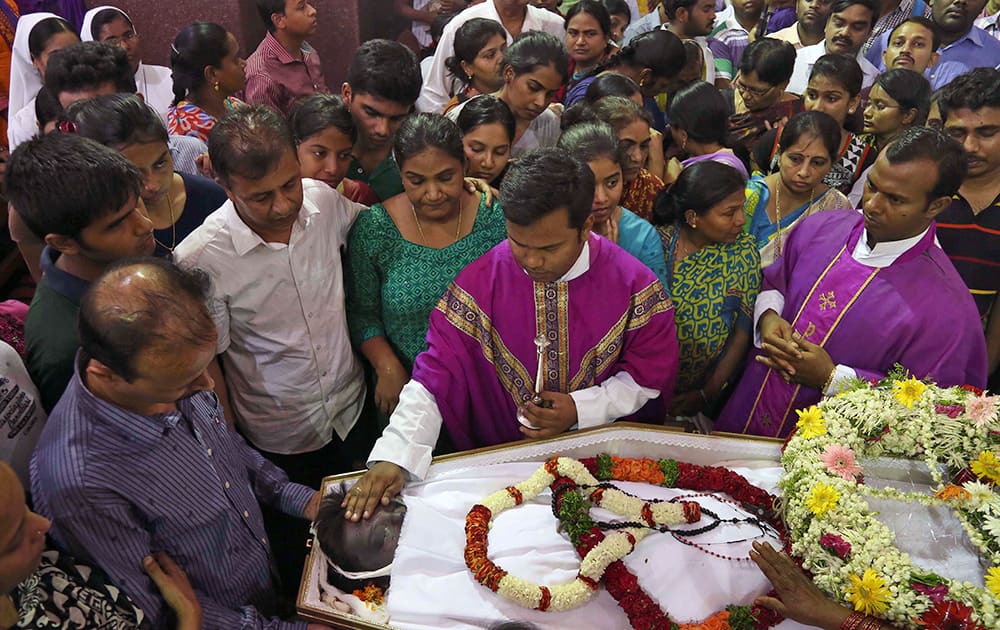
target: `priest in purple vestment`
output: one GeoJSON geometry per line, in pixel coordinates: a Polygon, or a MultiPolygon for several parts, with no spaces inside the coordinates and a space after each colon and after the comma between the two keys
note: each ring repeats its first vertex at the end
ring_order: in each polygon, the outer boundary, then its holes
{"type": "Polygon", "coordinates": [[[577,426],[584,429],[649,412],[659,422],[672,395],[678,367],[678,350],[671,302],[654,273],[615,244],[591,233],[590,211],[596,180],[586,164],[556,149],[539,149],[521,157],[505,176],[500,193],[509,237],[459,273],[431,314],[426,351],[417,356],[411,380],[403,389],[389,424],[369,456],[369,469],[344,500],[349,519],[368,518],[380,501],[386,505],[408,479],[424,477],[443,426],[447,439],[460,450],[558,434],[577,426]]]}
{"type": "Polygon", "coordinates": [[[795,411],[819,402],[824,395],[833,395],[850,378],[881,379],[898,364],[920,379],[928,378],[943,386],[968,384],[981,388],[986,384],[986,346],[975,304],[954,267],[935,241],[934,217],[950,204],[967,171],[962,145],[933,129],[918,127],[908,130],[882,152],[869,173],[863,198],[863,214],[851,210],[822,212],[805,219],[788,238],[782,256],[763,273],[763,282],[755,310],[755,328],[760,342],[747,369],[716,424],[714,430],[782,437],[789,434],[797,422],[795,411]]]}

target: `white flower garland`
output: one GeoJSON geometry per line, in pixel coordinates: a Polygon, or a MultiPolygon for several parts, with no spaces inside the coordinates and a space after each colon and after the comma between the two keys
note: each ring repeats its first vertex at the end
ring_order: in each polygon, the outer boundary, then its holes
{"type": "MultiPolygon", "coordinates": [[[[567,583],[544,587],[510,574],[503,575],[498,584],[497,593],[526,608],[535,609],[541,607],[548,610],[561,611],[577,608],[587,602],[592,596],[605,571],[610,564],[625,557],[651,531],[646,528],[627,528],[611,532],[582,559],[577,578],[567,583]],[[542,604],[547,593],[549,602],[542,604]]],[[[656,525],[678,525],[686,522],[683,505],[679,503],[648,503],[638,498],[629,496],[619,490],[610,488],[591,499],[603,508],[632,520],[642,519],[644,508],[648,505],[656,525]]],[[[491,515],[489,527],[498,514],[540,495],[557,478],[543,465],[526,480],[512,487],[498,490],[478,503],[488,509],[491,515]]],[[[596,486],[599,482],[579,461],[561,456],[558,461],[558,474],[572,480],[579,486],[596,486]]]]}
{"type": "Polygon", "coordinates": [[[911,379],[889,378],[875,386],[861,383],[800,413],[798,429],[786,446],[782,460],[785,471],[779,484],[785,498],[785,517],[794,552],[822,590],[865,611],[906,628],[922,628],[918,620],[943,599],[971,607],[971,618],[989,630],[999,627],[1000,567],[1000,500],[994,484],[1000,480],[983,474],[981,484],[969,471],[950,485],[944,471],[959,472],[976,462],[980,472],[997,455],[1000,442],[1000,398],[981,395],[962,388],[941,388],[911,379]],[[865,497],[912,501],[931,506],[947,506],[957,515],[971,541],[990,565],[986,589],[940,576],[931,576],[929,585],[921,586],[928,574],[914,565],[908,556],[895,547],[895,534],[875,517],[865,497]],[[854,459],[894,457],[924,460],[936,485],[934,496],[892,489],[873,489],[860,482],[861,468],[854,459]]]}

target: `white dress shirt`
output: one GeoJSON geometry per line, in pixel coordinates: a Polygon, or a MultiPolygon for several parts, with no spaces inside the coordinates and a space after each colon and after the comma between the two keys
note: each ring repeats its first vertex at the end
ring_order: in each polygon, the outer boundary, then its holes
{"type": "MultiPolygon", "coordinates": [[[[402,388],[398,404],[387,426],[368,457],[368,467],[381,460],[395,463],[408,472],[410,479],[423,479],[431,462],[432,454],[441,430],[443,419],[434,397],[421,383],[411,380],[402,388]]],[[[606,424],[637,411],[649,401],[660,395],[659,391],[638,385],[629,373],[622,371],[612,376],[599,385],[568,393],[575,403],[579,428],[587,428],[606,424]]],[[[556,282],[568,282],[589,271],[590,259],[589,244],[585,243],[580,255],[572,267],[556,282]]],[[[510,422],[518,422],[514,417],[510,422]]],[[[461,362],[461,357],[454,358],[461,362]]]]}
{"type": "Polygon", "coordinates": [[[230,199],[177,247],[174,260],[186,268],[202,268],[214,281],[208,306],[218,329],[217,351],[222,355],[233,406],[239,426],[254,445],[266,451],[288,454],[316,451],[330,442],[334,431],[344,440],[361,413],[365,390],[361,369],[352,349],[347,328],[341,253],[353,222],[364,206],[353,203],[322,182],[303,179],[304,202],[287,244],[265,242],[241,220],[230,199]]]}
{"type": "MultiPolygon", "coordinates": [[[[863,231],[861,236],[851,255],[854,260],[864,265],[875,268],[884,268],[890,266],[904,253],[916,245],[927,233],[928,228],[914,237],[895,241],[878,243],[872,248],[867,245],[867,230],[863,231]]],[[[785,302],[784,296],[778,289],[770,289],[760,292],[755,303],[754,320],[754,343],[757,348],[761,347],[760,333],[757,326],[762,315],[768,310],[772,310],[781,315],[785,302]]],[[[856,378],[857,374],[853,368],[838,363],[835,367],[836,371],[830,385],[824,394],[828,396],[838,393],[842,383],[847,379],[856,378]]]]}
{"type": "MultiPolygon", "coordinates": [[[[799,95],[803,95],[807,87],[812,68],[820,57],[826,54],[825,40],[816,44],[800,48],[797,53],[794,69],[786,91],[799,95]]],[[[859,52],[856,58],[862,70],[864,76],[862,89],[870,87],[881,72],[859,52]]]]}
{"type": "MultiPolygon", "coordinates": [[[[486,1],[467,8],[453,18],[445,27],[436,49],[431,66],[415,106],[419,112],[441,113],[452,96],[450,92],[453,77],[444,64],[447,58],[454,55],[454,43],[455,33],[460,26],[473,18],[486,18],[503,24],[492,0],[486,1]]],[[[565,34],[563,18],[547,10],[528,5],[521,33],[533,30],[546,32],[563,41],[565,34]]],[[[514,40],[508,31],[507,36],[508,46],[514,40]]]]}

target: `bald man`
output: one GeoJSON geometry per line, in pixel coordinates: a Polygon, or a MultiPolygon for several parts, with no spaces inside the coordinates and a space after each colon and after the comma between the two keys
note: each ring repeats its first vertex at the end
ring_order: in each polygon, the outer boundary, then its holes
{"type": "Polygon", "coordinates": [[[187,574],[202,603],[205,628],[306,628],[306,624],[273,618],[275,588],[271,576],[271,549],[264,528],[259,501],[292,515],[314,519],[320,494],[309,487],[289,482],[286,474],[228,430],[207,369],[215,357],[216,329],[205,305],[208,280],[200,271],[183,271],[160,258],[116,262],[97,280],[81,301],[79,321],[81,347],[72,379],[43,432],[31,463],[32,489],[38,511],[52,521],[52,538],[71,553],[100,565],[159,628],[168,622],[163,599],[143,570],[143,559],[155,552],[167,551],[187,574]]]}

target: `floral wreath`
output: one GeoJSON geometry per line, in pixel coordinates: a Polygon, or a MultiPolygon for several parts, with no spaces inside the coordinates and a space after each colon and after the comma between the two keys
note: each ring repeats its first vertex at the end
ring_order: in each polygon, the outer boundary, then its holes
{"type": "Polygon", "coordinates": [[[942,388],[896,372],[876,383],[858,380],[818,405],[798,412],[797,428],[786,444],[782,459],[785,472],[779,484],[785,498],[784,515],[792,543],[791,549],[823,591],[854,606],[855,610],[907,628],[978,630],[998,627],[1000,596],[1000,464],[997,455],[1000,438],[1000,398],[969,387],[942,388]],[[984,588],[922,570],[895,546],[895,536],[889,528],[876,519],[865,498],[870,497],[950,507],[988,566],[984,588]],[[893,488],[875,489],[865,484],[859,460],[886,456],[924,460],[936,487],[934,493],[904,492],[893,488]]]}
{"type": "Polygon", "coordinates": [[[613,480],[642,482],[703,492],[726,492],[740,505],[760,518],[725,520],[756,523],[764,530],[761,519],[780,535],[783,529],[775,511],[776,497],[748,483],[743,477],[722,467],[706,467],[669,460],[618,458],[604,454],[588,459],[551,458],[527,480],[493,493],[471,508],[466,520],[465,562],[479,583],[525,608],[555,611],[574,609],[590,600],[603,578],[608,590],[628,616],[633,629],[663,628],[673,630],[762,630],[777,624],[781,618],[763,607],[729,606],[699,623],[677,625],[639,585],[637,579],[621,561],[651,529],[672,533],[679,540],[698,547],[683,537],[715,527],[711,524],[696,530],[674,530],[669,526],[699,522],[704,512],[720,523],[725,521],[695,502],[645,500],[628,494],[605,482],[613,480]],[[569,583],[543,587],[508,573],[488,558],[488,533],[494,516],[534,498],[550,485],[553,496],[552,507],[582,559],[576,578],[569,583]],[[635,522],[597,523],[588,514],[593,505],[629,518],[635,522]]]}

